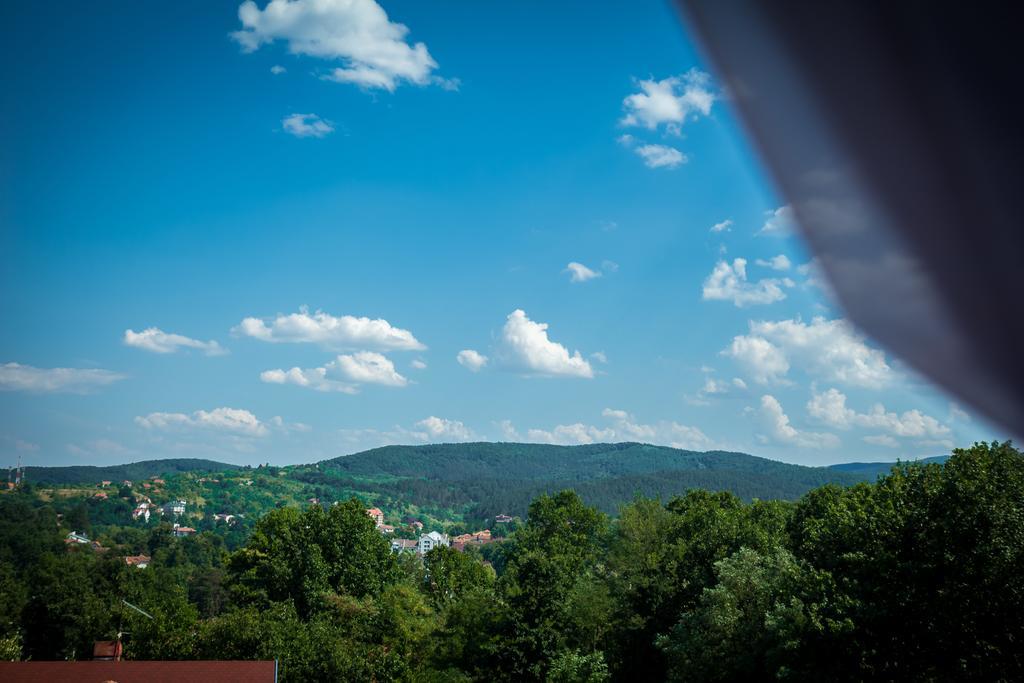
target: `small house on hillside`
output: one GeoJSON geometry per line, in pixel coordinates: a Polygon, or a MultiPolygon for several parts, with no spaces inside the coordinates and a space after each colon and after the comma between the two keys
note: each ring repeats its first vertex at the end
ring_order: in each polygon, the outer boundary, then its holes
{"type": "Polygon", "coordinates": [[[68,533],[65,539],[65,543],[72,544],[79,544],[84,545],[90,543],[90,540],[85,534],[74,531],[68,533]]]}
{"type": "Polygon", "coordinates": [[[410,552],[416,552],[418,548],[418,543],[416,540],[408,539],[393,539],[391,542],[391,551],[395,553],[410,552]]]}
{"type": "Polygon", "coordinates": [[[151,557],[147,555],[141,554],[140,555],[130,556],[126,556],[124,560],[127,566],[134,567],[142,569],[146,568],[151,561],[151,557]]]}
{"type": "Polygon", "coordinates": [[[375,526],[380,527],[384,522],[384,512],[377,507],[366,509],[366,513],[374,520],[375,526]]]}
{"type": "Polygon", "coordinates": [[[505,514],[500,514],[495,517],[495,523],[510,523],[514,518],[510,516],[505,514]]]}
{"type": "Polygon", "coordinates": [[[182,526],[175,524],[173,530],[173,535],[180,538],[181,537],[189,536],[193,535],[196,531],[195,529],[187,526],[182,526]]]}

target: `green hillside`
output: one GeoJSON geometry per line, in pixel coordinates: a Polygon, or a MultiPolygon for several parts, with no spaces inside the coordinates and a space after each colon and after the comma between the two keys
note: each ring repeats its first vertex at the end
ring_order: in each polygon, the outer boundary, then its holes
{"type": "MultiPolygon", "coordinates": [[[[730,492],[744,500],[792,500],[825,483],[851,484],[875,478],[875,473],[793,465],[740,453],[718,451],[698,452],[634,443],[563,446],[511,443],[470,443],[384,447],[313,464],[282,467],[244,468],[206,460],[158,460],[111,467],[84,467],[28,468],[27,479],[36,485],[65,487],[60,496],[75,498],[90,496],[97,482],[132,480],[138,493],[150,495],[157,504],[181,497],[189,503],[189,514],[204,518],[216,513],[243,514],[254,519],[281,505],[306,505],[310,500],[335,501],[357,497],[384,510],[391,525],[411,516],[438,526],[481,524],[499,514],[524,516],[530,501],[540,494],[574,488],[586,503],[610,514],[637,495],[667,499],[693,489],[730,492]],[[160,475],[167,482],[156,487],[143,481],[160,475]],[[68,489],[77,485],[88,487],[77,491],[68,489]]],[[[114,503],[92,500],[93,518],[112,522],[129,514],[127,509],[114,512],[114,503]]]]}
{"type": "Polygon", "coordinates": [[[125,480],[138,480],[156,476],[163,476],[186,472],[219,472],[241,468],[236,465],[202,459],[164,459],[109,466],[26,467],[26,477],[30,482],[46,484],[68,484],[97,483],[104,480],[119,482],[125,480]]]}
{"type": "Polygon", "coordinates": [[[810,489],[826,483],[850,484],[865,480],[860,474],[787,464],[745,454],[718,451],[696,452],[636,443],[567,446],[509,443],[473,443],[414,446],[389,446],[293,469],[290,476],[313,485],[375,494],[383,505],[460,509],[467,519],[486,519],[500,513],[524,514],[530,500],[539,494],[573,487],[587,503],[610,513],[637,494],[667,498],[693,488],[729,491],[744,499],[796,499],[810,489]]]}
{"type": "MultiPolygon", "coordinates": [[[[828,467],[832,470],[860,476],[866,480],[873,481],[879,477],[887,475],[891,472],[892,468],[901,463],[895,462],[853,462],[833,465],[828,467]]],[[[945,463],[949,459],[948,455],[929,457],[915,461],[924,464],[928,464],[935,463],[940,464],[945,463]]]]}

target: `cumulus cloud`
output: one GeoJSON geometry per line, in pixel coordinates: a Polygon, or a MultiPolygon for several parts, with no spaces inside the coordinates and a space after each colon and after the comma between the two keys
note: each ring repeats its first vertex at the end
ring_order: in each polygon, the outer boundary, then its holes
{"type": "Polygon", "coordinates": [[[344,429],[338,430],[343,441],[354,449],[365,449],[385,445],[417,443],[458,442],[474,441],[478,438],[473,430],[460,421],[430,416],[409,427],[397,425],[388,430],[372,429],[344,429]]]}
{"type": "Polygon", "coordinates": [[[832,448],[838,446],[840,442],[836,435],[828,433],[822,433],[798,430],[792,426],[779,401],[773,395],[763,395],[761,401],[761,414],[770,433],[771,438],[778,442],[804,448],[832,448]]]}
{"type": "Polygon", "coordinates": [[[830,320],[816,316],[809,324],[797,319],[777,321],[750,321],[750,335],[737,336],[723,354],[733,358],[748,371],[753,379],[760,383],[779,380],[786,375],[792,362],[816,377],[860,387],[879,388],[891,381],[892,371],[882,351],[869,347],[844,319],[830,320]]]}
{"type": "Polygon", "coordinates": [[[279,75],[284,73],[287,71],[286,68],[280,65],[274,65],[270,68],[270,72],[274,75],[279,75]]]}
{"type": "Polygon", "coordinates": [[[899,442],[890,436],[886,435],[869,435],[863,437],[863,441],[869,444],[882,446],[891,448],[895,448],[899,447],[899,442]]]}
{"type": "Polygon", "coordinates": [[[473,372],[477,372],[487,365],[489,358],[472,349],[465,349],[458,352],[456,359],[459,364],[473,372]]]}
{"type": "Polygon", "coordinates": [[[673,169],[687,162],[688,158],[679,150],[670,146],[658,144],[644,144],[635,148],[635,153],[641,157],[648,168],[662,168],[673,169]]]}
{"type": "Polygon", "coordinates": [[[306,114],[294,113],[283,118],[281,123],[284,130],[288,133],[296,137],[302,138],[309,137],[322,138],[334,131],[333,124],[329,121],[320,118],[318,115],[310,113],[306,114]]]}
{"type": "Polygon", "coordinates": [[[786,355],[777,347],[767,340],[760,337],[741,335],[735,337],[729,347],[724,350],[722,354],[732,358],[742,367],[755,382],[762,384],[778,381],[788,373],[790,366],[786,355]]]}
{"type": "Polygon", "coordinates": [[[717,233],[729,231],[734,222],[730,219],[726,219],[711,226],[710,232],[717,233]]]}
{"type": "Polygon", "coordinates": [[[232,332],[271,343],[314,343],[329,349],[351,349],[366,348],[380,350],[422,350],[426,348],[407,330],[394,327],[386,320],[346,315],[338,317],[319,311],[311,315],[306,308],[302,308],[299,313],[278,316],[269,320],[252,317],[245,318],[232,332]]]}
{"type": "Polygon", "coordinates": [[[761,304],[767,304],[783,300],[787,297],[782,287],[793,287],[792,280],[770,278],[752,282],[747,280],[746,259],[736,257],[731,264],[725,261],[719,261],[704,282],[702,294],[704,300],[720,300],[731,301],[738,307],[761,304]]]}
{"type": "Polygon", "coordinates": [[[571,355],[566,347],[549,339],[547,330],[548,324],[535,322],[530,319],[523,310],[518,309],[509,314],[502,331],[500,353],[502,362],[510,368],[522,371],[530,375],[554,377],[558,376],[592,378],[595,374],[590,364],[577,350],[571,355]]]}
{"type": "Polygon", "coordinates": [[[272,0],[262,11],[252,0],[245,0],[237,12],[243,28],[231,34],[246,53],[278,40],[285,41],[291,53],[342,63],[324,77],[329,80],[392,91],[401,83],[421,85],[437,82],[444,86],[452,83],[432,76],[437,64],[423,42],[411,44],[407,41],[409,30],[405,25],[390,21],[384,9],[374,0],[272,0]]]}
{"type": "Polygon", "coordinates": [[[595,351],[589,355],[596,361],[603,364],[607,364],[608,360],[607,355],[602,351],[595,351]]]}
{"type": "Polygon", "coordinates": [[[135,423],[148,430],[168,431],[178,429],[205,429],[245,436],[263,437],[269,434],[269,427],[248,410],[225,407],[220,407],[210,411],[198,410],[191,414],[179,413],[156,412],[135,418],[135,423]]]}
{"type": "Polygon", "coordinates": [[[41,368],[10,362],[0,366],[0,391],[23,391],[35,393],[70,393],[85,394],[118,381],[125,379],[126,375],[103,369],[55,368],[41,368]]]}
{"type": "Polygon", "coordinates": [[[191,348],[201,350],[208,356],[222,355],[228,352],[216,342],[212,340],[204,342],[182,335],[164,332],[157,327],[151,327],[137,333],[130,329],[125,331],[123,340],[125,345],[153,352],[166,354],[175,352],[183,348],[191,348]]]}
{"type": "Polygon", "coordinates": [[[951,432],[950,428],[932,417],[916,409],[906,411],[901,414],[887,411],[881,403],[875,404],[867,413],[859,413],[846,406],[847,396],[834,387],[820,393],[815,392],[807,405],[808,414],[823,423],[839,429],[849,429],[853,427],[860,427],[884,432],[892,436],[903,437],[938,439],[948,436],[951,432]]]}
{"type": "MultiPolygon", "coordinates": [[[[713,443],[700,429],[680,424],[674,421],[664,421],[652,424],[641,423],[625,410],[606,408],[601,413],[607,424],[600,426],[578,423],[558,425],[550,429],[527,429],[525,441],[554,444],[567,445],[607,442],[635,441],[690,450],[709,449],[713,443]]],[[[524,440],[509,420],[500,422],[504,438],[515,441],[524,440]]]]}
{"type": "Polygon", "coordinates": [[[570,262],[566,267],[565,271],[570,273],[570,282],[577,283],[582,282],[601,277],[602,273],[595,271],[580,263],[576,262],[570,262]]]}
{"type": "Polygon", "coordinates": [[[621,125],[642,127],[653,130],[664,124],[670,132],[678,133],[680,126],[688,119],[709,115],[715,98],[710,86],[711,80],[709,75],[697,69],[693,69],[680,76],[673,76],[659,81],[651,79],[638,81],[640,92],[629,95],[622,101],[625,112],[621,125]]]}
{"type": "Polygon", "coordinates": [[[405,387],[408,383],[407,378],[397,372],[392,361],[380,353],[367,351],[363,351],[352,354],[340,354],[333,360],[320,367],[306,369],[294,367],[289,370],[275,369],[262,372],[260,376],[262,382],[277,384],[291,384],[323,392],[357,393],[360,384],[375,384],[394,387],[405,387]]]}
{"type": "Polygon", "coordinates": [[[351,383],[327,377],[327,367],[321,367],[305,369],[297,367],[293,367],[289,370],[273,369],[261,372],[260,378],[264,383],[277,384],[290,384],[323,392],[337,392],[351,394],[358,393],[358,387],[351,383]]]}
{"type": "Polygon", "coordinates": [[[757,265],[770,268],[774,270],[782,271],[786,271],[790,269],[792,265],[790,259],[786,256],[781,254],[768,259],[759,259],[755,261],[757,265]]]}
{"type": "Polygon", "coordinates": [[[792,233],[794,229],[794,216],[792,208],[788,204],[766,212],[766,219],[758,234],[771,235],[787,235],[792,233]]]}
{"type": "Polygon", "coordinates": [[[410,362],[411,367],[418,370],[422,370],[427,368],[427,363],[419,359],[415,359],[410,362]]]}
{"type": "Polygon", "coordinates": [[[471,429],[465,426],[463,422],[431,416],[416,423],[415,427],[419,430],[422,440],[434,442],[461,442],[473,440],[475,437],[471,429]]]}

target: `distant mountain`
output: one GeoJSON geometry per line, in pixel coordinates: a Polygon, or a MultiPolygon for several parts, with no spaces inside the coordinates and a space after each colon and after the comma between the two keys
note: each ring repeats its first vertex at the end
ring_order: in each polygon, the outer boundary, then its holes
{"type": "MultiPolygon", "coordinates": [[[[838,464],[829,466],[828,468],[836,471],[859,476],[869,481],[873,481],[879,477],[889,474],[892,468],[900,463],[897,462],[853,462],[849,463],[838,464]]],[[[915,461],[903,461],[906,462],[918,462],[924,464],[934,463],[943,465],[950,456],[946,455],[932,457],[926,458],[915,461]]]]}
{"type": "Polygon", "coordinates": [[[125,480],[140,480],[155,476],[170,475],[183,472],[204,471],[213,472],[240,469],[240,466],[203,459],[164,459],[109,466],[25,467],[26,480],[33,483],[59,484],[97,483],[106,480],[117,482],[125,480]]]}
{"type": "Polygon", "coordinates": [[[380,494],[387,500],[429,507],[464,509],[469,517],[483,519],[499,513],[522,514],[535,495],[573,487],[589,503],[610,513],[637,494],[668,498],[694,488],[730,491],[744,499],[796,499],[809,490],[826,483],[852,484],[865,479],[860,473],[788,464],[740,453],[719,451],[697,452],[637,443],[601,444],[574,446],[510,443],[471,443],[384,447],[293,469],[293,476],[308,483],[380,494]]]}
{"type": "MultiPolygon", "coordinates": [[[[306,465],[252,469],[252,486],[245,490],[245,512],[256,514],[287,501],[338,500],[355,495],[394,513],[431,516],[436,519],[486,520],[500,514],[524,515],[531,500],[539,494],[572,488],[589,504],[611,513],[638,494],[665,500],[693,489],[729,491],[743,499],[797,499],[811,489],[829,483],[848,485],[885,475],[894,463],[852,463],[827,467],[811,467],[789,464],[741,453],[721,451],[697,452],[637,443],[597,444],[570,446],[512,443],[466,443],[411,446],[389,446],[306,465]]],[[[238,500],[221,500],[220,484],[209,485],[175,474],[239,470],[238,466],[208,460],[176,459],[147,461],[115,466],[29,467],[26,474],[30,482],[49,484],[92,484],[102,481],[142,480],[155,476],[168,476],[167,494],[198,497],[226,508],[238,505],[238,500]]]]}

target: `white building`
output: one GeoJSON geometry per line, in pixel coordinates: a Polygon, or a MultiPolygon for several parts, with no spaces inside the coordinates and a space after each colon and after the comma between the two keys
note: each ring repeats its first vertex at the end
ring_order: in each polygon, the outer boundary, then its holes
{"type": "Polygon", "coordinates": [[[448,547],[450,543],[448,535],[434,531],[421,535],[417,544],[417,552],[422,556],[434,548],[440,546],[448,547]]]}
{"type": "Polygon", "coordinates": [[[184,514],[186,509],[186,501],[180,499],[168,503],[163,506],[164,512],[179,516],[184,514]]]}

